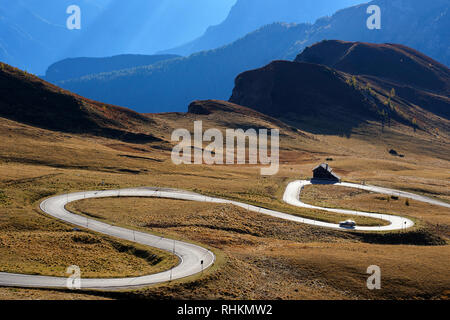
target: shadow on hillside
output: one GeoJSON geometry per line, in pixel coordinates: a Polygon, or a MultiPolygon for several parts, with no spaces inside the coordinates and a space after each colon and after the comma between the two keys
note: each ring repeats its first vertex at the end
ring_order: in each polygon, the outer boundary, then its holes
{"type": "Polygon", "coordinates": [[[317,135],[336,135],[349,138],[353,132],[353,130],[359,127],[363,124],[367,122],[365,119],[353,117],[345,117],[335,114],[328,116],[319,115],[315,116],[303,116],[305,117],[291,115],[281,116],[279,119],[285,123],[297,129],[317,135]]]}

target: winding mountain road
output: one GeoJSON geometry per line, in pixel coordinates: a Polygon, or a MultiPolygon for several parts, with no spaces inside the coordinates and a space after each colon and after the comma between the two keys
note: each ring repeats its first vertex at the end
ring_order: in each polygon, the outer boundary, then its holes
{"type": "MultiPolygon", "coordinates": [[[[230,200],[221,199],[181,190],[149,188],[129,189],[98,191],[87,191],[56,196],[43,201],[40,206],[42,211],[65,222],[111,236],[171,252],[179,258],[179,264],[170,270],[145,276],[122,278],[82,278],[80,284],[81,288],[112,290],[141,287],[195,275],[212,266],[215,261],[215,255],[210,251],[197,245],[161,237],[142,232],[115,226],[89,218],[74,214],[64,208],[67,203],[84,199],[114,197],[153,197],[223,204],[232,204],[247,210],[295,222],[335,229],[345,230],[337,224],[318,221],[242,203],[230,200]]],[[[304,180],[289,183],[282,199],[287,203],[295,206],[351,215],[371,217],[389,221],[390,225],[371,227],[357,226],[351,230],[372,231],[381,231],[398,230],[412,227],[414,223],[409,219],[397,216],[340,209],[323,208],[306,204],[300,201],[300,195],[302,188],[312,182],[304,180]]],[[[52,288],[67,288],[68,278],[47,276],[17,274],[0,272],[0,286],[52,288]]],[[[338,183],[334,185],[361,189],[390,195],[394,195],[445,207],[450,208],[450,204],[410,193],[385,188],[347,183],[338,183]]]]}

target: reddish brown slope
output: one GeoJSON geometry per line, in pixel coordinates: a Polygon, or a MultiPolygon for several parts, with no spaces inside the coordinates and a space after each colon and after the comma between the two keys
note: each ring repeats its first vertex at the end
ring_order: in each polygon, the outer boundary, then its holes
{"type": "Polygon", "coordinates": [[[388,92],[395,88],[398,97],[408,101],[411,105],[415,105],[450,120],[449,98],[450,94],[450,69],[425,55],[415,50],[402,45],[392,44],[377,44],[329,40],[320,42],[306,49],[298,55],[295,61],[321,64],[350,74],[359,76],[388,92]]]}
{"type": "Polygon", "coordinates": [[[141,142],[159,140],[145,132],[145,127],[151,124],[151,120],[145,116],[128,109],[105,104],[87,99],[63,90],[34,76],[8,65],[0,63],[0,116],[16,121],[47,129],[67,132],[92,134],[130,141],[141,142]]]}
{"type": "Polygon", "coordinates": [[[202,115],[215,115],[224,116],[229,120],[233,120],[237,118],[246,117],[255,119],[262,120],[273,125],[274,126],[288,130],[298,132],[295,128],[289,126],[277,119],[249,108],[243,106],[220,100],[196,100],[189,105],[188,109],[188,113],[202,115]]]}
{"type": "Polygon", "coordinates": [[[236,79],[235,86],[230,102],[250,107],[260,112],[285,120],[302,119],[304,125],[313,124],[309,127],[301,126],[313,132],[323,132],[344,134],[360,123],[372,119],[378,119],[378,107],[375,102],[370,100],[360,91],[347,84],[347,76],[343,73],[334,70],[325,66],[308,63],[300,63],[285,61],[274,61],[265,67],[240,74],[236,79]],[[314,119],[314,123],[312,123],[309,119],[314,119]]]}
{"type": "Polygon", "coordinates": [[[450,94],[450,70],[445,66],[437,62],[425,55],[415,50],[405,46],[396,44],[377,44],[357,42],[347,42],[343,41],[327,40],[318,43],[305,49],[295,60],[297,62],[306,62],[322,64],[341,71],[356,75],[369,75],[432,91],[441,94],[450,94]]]}
{"type": "Polygon", "coordinates": [[[400,123],[435,135],[439,132],[450,132],[450,100],[449,96],[450,76],[449,69],[417,51],[403,46],[388,44],[383,45],[337,41],[323,41],[306,49],[294,62],[284,61],[275,61],[262,68],[242,73],[236,78],[235,85],[230,102],[246,106],[281,119],[300,128],[314,133],[349,134],[356,127],[373,120],[380,122],[382,127],[400,123]]]}

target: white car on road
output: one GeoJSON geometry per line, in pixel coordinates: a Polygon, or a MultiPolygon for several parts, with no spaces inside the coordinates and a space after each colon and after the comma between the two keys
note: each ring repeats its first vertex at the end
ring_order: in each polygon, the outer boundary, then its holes
{"type": "Polygon", "coordinates": [[[352,228],[356,227],[356,222],[352,220],[345,220],[347,221],[343,221],[339,223],[339,226],[343,228],[352,228]]]}

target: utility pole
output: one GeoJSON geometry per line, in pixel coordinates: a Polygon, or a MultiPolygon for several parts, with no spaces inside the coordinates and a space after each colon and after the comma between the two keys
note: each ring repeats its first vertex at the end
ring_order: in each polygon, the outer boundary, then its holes
{"type": "MultiPolygon", "coordinates": [[[[175,256],[175,239],[173,242],[173,253],[175,256]]],[[[172,281],[172,272],[173,268],[171,268],[170,271],[170,280],[168,281],[172,281]]]]}

